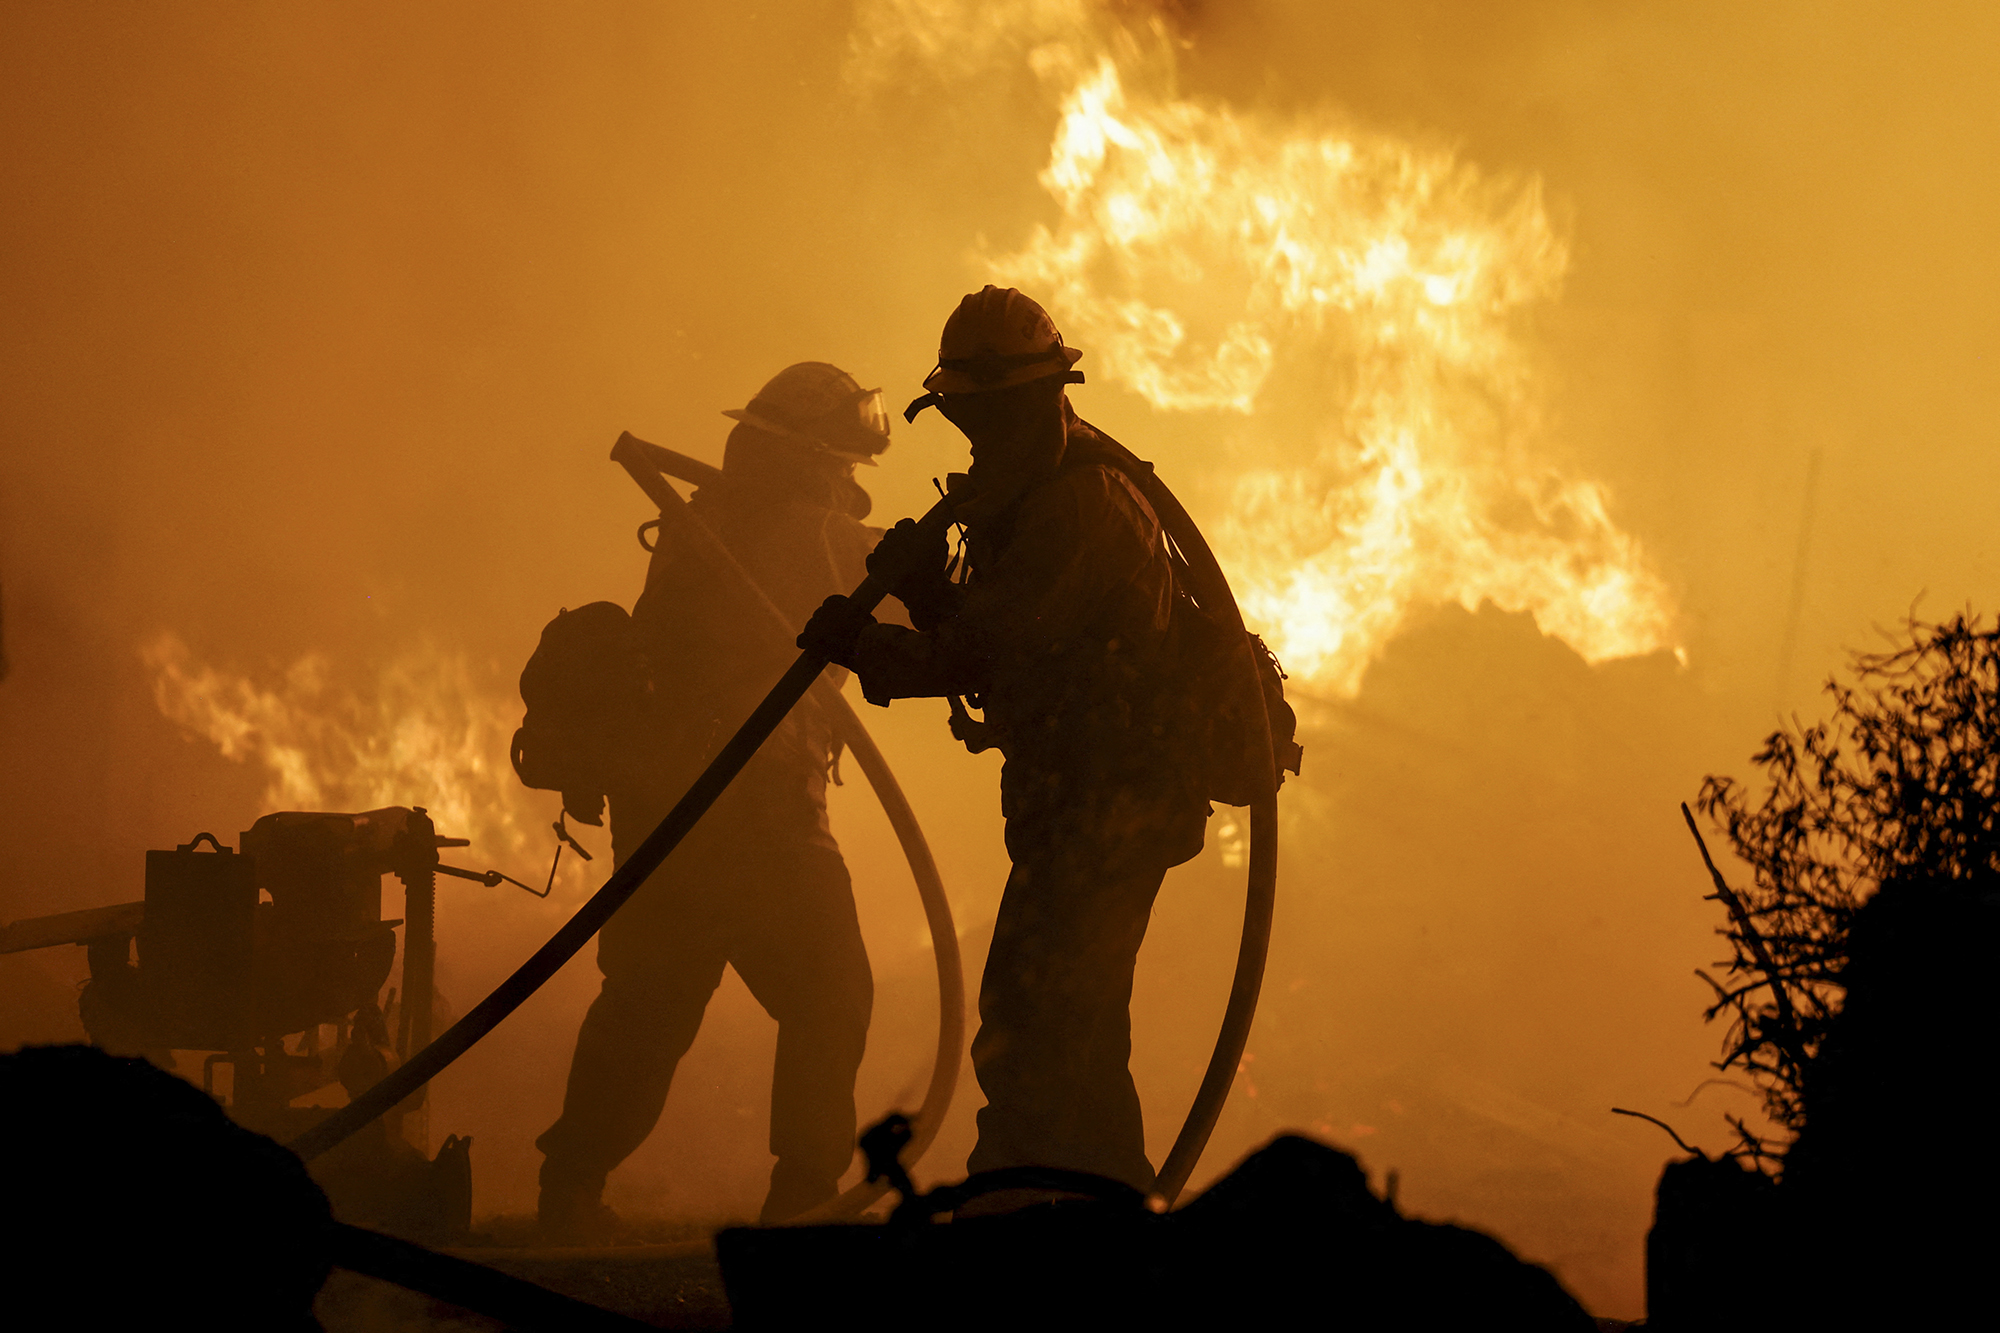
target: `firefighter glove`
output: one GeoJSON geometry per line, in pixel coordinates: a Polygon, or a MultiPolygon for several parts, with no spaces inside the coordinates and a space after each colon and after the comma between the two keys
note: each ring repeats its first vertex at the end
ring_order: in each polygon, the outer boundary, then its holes
{"type": "Polygon", "coordinates": [[[887,531],[865,561],[868,572],[884,589],[907,603],[932,601],[936,589],[945,584],[949,556],[946,536],[943,527],[923,528],[914,519],[905,518],[887,531]]]}
{"type": "Polygon", "coordinates": [[[828,597],[811,617],[797,640],[797,646],[804,651],[818,655],[835,664],[854,670],[857,640],[863,629],[876,623],[873,617],[846,595],[828,597]]]}

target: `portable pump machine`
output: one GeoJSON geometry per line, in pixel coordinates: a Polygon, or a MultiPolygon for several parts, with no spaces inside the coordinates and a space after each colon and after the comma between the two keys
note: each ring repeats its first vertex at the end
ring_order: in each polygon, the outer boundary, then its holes
{"type": "MultiPolygon", "coordinates": [[[[140,1054],[169,1069],[199,1055],[200,1082],[239,1123],[284,1142],[299,1135],[334,1108],[296,1104],[339,1084],[351,1101],[431,1040],[433,1025],[436,879],[440,873],[494,885],[510,877],[441,865],[438,849],[467,846],[467,840],[440,836],[423,807],[391,807],[358,813],[282,812],[262,816],[231,848],[207,832],[173,849],[146,852],[144,900],[16,922],[0,929],[0,953],[72,944],[86,947],[91,977],[79,996],[80,1018],[93,1043],[118,1054],[140,1054]],[[394,874],[405,889],[405,918],[383,919],[382,876],[394,874]],[[384,994],[397,960],[397,926],[404,934],[401,986],[384,994]]],[[[426,1090],[420,1089],[385,1116],[374,1133],[359,1135],[313,1168],[343,1216],[434,1242],[464,1234],[470,1223],[470,1139],[449,1135],[432,1158],[426,1090]]]]}

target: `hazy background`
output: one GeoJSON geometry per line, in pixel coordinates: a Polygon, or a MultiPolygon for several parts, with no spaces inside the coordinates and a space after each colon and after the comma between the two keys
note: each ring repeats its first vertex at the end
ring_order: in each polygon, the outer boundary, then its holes
{"type": "MultiPolygon", "coordinates": [[[[7,805],[0,920],[140,897],[143,850],[243,829],[262,812],[267,775],[161,717],[140,649],[169,630],[201,661],[270,685],[315,652],[340,687],[368,695],[391,664],[457,663],[450,688],[500,700],[556,607],[637,593],[646,502],[604,455],[621,429],[718,461],[727,409],[792,360],[833,359],[901,406],[932,362],[941,319],[981,276],[975,246],[1010,247],[1048,208],[1036,183],[1055,113],[1025,95],[999,120],[854,97],[841,84],[850,6],[78,6],[0,4],[0,575],[10,676],[0,686],[0,791],[7,805]]],[[[1251,1053],[1195,1185],[1285,1127],[1349,1147],[1417,1213],[1482,1225],[1558,1271],[1598,1314],[1639,1313],[1642,1238],[1666,1136],[1606,1112],[1613,1103],[1658,1113],[1712,1152],[1752,1099],[1724,1086],[1681,1108],[1719,1044],[1699,1019],[1718,918],[1675,808],[1709,771],[1736,771],[1781,713],[1814,710],[1816,681],[1908,610],[1991,609],[1995,576],[1998,137],[1990,75],[2000,20],[1987,6],[1264,3],[1176,7],[1189,92],[1276,112],[1336,105],[1361,125],[1443,144],[1488,169],[1538,174],[1573,246],[1565,296],[1542,320],[1552,381],[1549,451],[1600,481],[1679,599],[1685,670],[1665,655],[1591,668],[1520,615],[1433,611],[1395,641],[1352,703],[1307,702],[1307,772],[1289,787],[1278,935],[1251,1053]]],[[[732,977],[679,1081],[660,1131],[613,1183],[612,1203],[632,1213],[741,1216],[762,1196],[771,1025],[732,977]]],[[[1169,880],[1140,969],[1135,1060],[1156,1158],[1175,1135],[1220,1014],[1241,906],[1240,875],[1211,854],[1169,880]]],[[[479,1211],[523,1210],[593,972],[588,955],[436,1085],[435,1131],[475,1134],[479,1211]]],[[[835,799],[879,980],[861,1114],[913,1103],[927,1070],[936,1006],[921,917],[881,818],[854,785],[835,799]]],[[[866,711],[937,847],[975,977],[1003,874],[992,758],[967,759],[925,703],[866,711]]],[[[469,884],[442,885],[440,985],[463,1008],[557,926],[583,879],[546,904],[469,884]]],[[[0,958],[0,1040],[74,1039],[80,948],[0,958]]],[[[1222,481],[1188,425],[1096,381],[1076,400],[1196,497],[1222,481]]],[[[932,476],[963,464],[956,436],[930,413],[867,476],[883,521],[923,506],[932,476]]],[[[920,1179],[959,1174],[979,1096],[969,1077],[920,1179]]],[[[547,845],[464,853],[533,879],[547,845]]]]}

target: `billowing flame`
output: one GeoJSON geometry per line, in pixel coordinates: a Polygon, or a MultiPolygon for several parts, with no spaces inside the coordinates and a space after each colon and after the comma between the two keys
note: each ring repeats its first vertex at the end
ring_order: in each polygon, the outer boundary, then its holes
{"type": "Polygon", "coordinates": [[[1088,0],[1023,0],[1014,4],[875,0],[860,10],[849,77],[863,87],[924,61],[953,80],[1022,59],[1047,88],[1059,113],[1042,184],[1057,207],[1058,221],[1035,227],[1019,250],[982,256],[990,281],[1022,287],[1046,304],[1094,370],[1169,412],[1211,412],[1246,460],[1213,535],[1246,612],[1292,671],[1325,692],[1351,696],[1372,661],[1414,607],[1452,602],[1531,612],[1539,626],[1593,662],[1673,647],[1671,598],[1632,538],[1615,525],[1603,487],[1562,473],[1535,453],[1539,398],[1523,317],[1557,294],[1568,258],[1534,181],[1493,180],[1449,153],[1358,130],[1330,116],[1282,118],[1177,95],[1174,37],[1162,22],[1121,21],[1088,0]]]}
{"type": "MultiPolygon", "coordinates": [[[[1614,523],[1605,490],[1538,457],[1539,399],[1525,317],[1557,295],[1568,257],[1534,182],[1493,179],[1449,153],[1358,129],[1327,113],[1287,118],[1179,95],[1175,35],[1138,5],[1072,0],[861,0],[848,75],[859,88],[922,71],[960,82],[989,70],[1025,66],[1046,92],[1055,130],[1041,181],[1057,212],[1010,253],[983,252],[986,277],[1036,294],[1091,357],[1085,366],[1167,412],[1208,414],[1237,463],[1211,531],[1247,614],[1295,675],[1325,693],[1349,695],[1412,609],[1451,602],[1525,612],[1591,662],[1673,647],[1671,599],[1632,538],[1614,523]]],[[[201,666],[169,635],[146,647],[162,711],[233,757],[268,769],[270,808],[359,809],[424,803],[444,830],[474,839],[474,854],[515,868],[541,851],[549,801],[520,787],[504,758],[519,706],[509,689],[448,654],[413,653],[390,663],[364,690],[337,685],[328,660],[310,655],[266,685],[201,666]]]]}
{"type": "MultiPolygon", "coordinates": [[[[555,797],[523,788],[508,763],[509,743],[522,708],[509,687],[461,657],[432,650],[413,650],[396,657],[361,689],[340,684],[328,657],[309,653],[265,684],[199,663],[178,636],[162,634],[143,647],[142,658],[153,673],[156,702],[165,716],[210,741],[232,761],[256,763],[268,773],[264,809],[358,811],[395,805],[426,806],[440,833],[472,840],[457,863],[481,870],[494,867],[539,884],[528,872],[554,848],[548,828],[555,797]]],[[[585,878],[581,864],[565,857],[557,882],[557,892],[581,892],[585,878]]]]}

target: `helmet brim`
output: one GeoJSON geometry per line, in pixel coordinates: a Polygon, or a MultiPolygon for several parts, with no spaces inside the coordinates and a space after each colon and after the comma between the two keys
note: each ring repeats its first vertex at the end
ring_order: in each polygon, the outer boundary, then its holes
{"type": "Polygon", "coordinates": [[[817,453],[845,461],[868,466],[880,466],[874,455],[837,448],[816,436],[785,426],[762,415],[745,409],[723,410],[722,415],[817,453]]]}
{"type": "Polygon", "coordinates": [[[963,394],[995,391],[1068,372],[1083,355],[1079,349],[1063,346],[1051,350],[1046,358],[1029,364],[1010,368],[997,375],[979,375],[967,370],[938,366],[924,379],[922,387],[929,392],[943,394],[963,394]]]}

